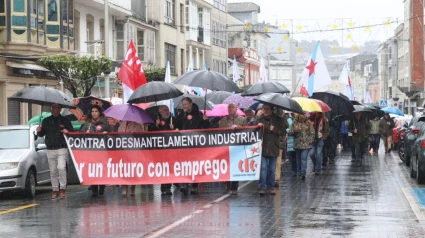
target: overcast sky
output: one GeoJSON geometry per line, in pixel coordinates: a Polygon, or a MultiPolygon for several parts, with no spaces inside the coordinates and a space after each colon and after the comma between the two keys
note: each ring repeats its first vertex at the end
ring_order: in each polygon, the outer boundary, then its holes
{"type": "MultiPolygon", "coordinates": [[[[280,25],[284,23],[287,25],[289,30],[291,30],[290,21],[283,19],[294,19],[294,32],[296,32],[298,26],[302,26],[302,31],[307,31],[333,28],[335,24],[339,28],[341,28],[341,21],[337,18],[345,18],[344,23],[345,28],[351,21],[356,26],[363,26],[384,23],[388,18],[392,22],[398,20],[402,23],[404,12],[404,5],[403,0],[253,0],[249,1],[239,0],[228,0],[228,2],[253,2],[257,4],[261,7],[261,12],[258,20],[280,25]]],[[[336,38],[340,41],[342,37],[346,38],[346,44],[352,41],[359,43],[369,40],[384,40],[393,35],[393,31],[397,26],[397,22],[390,25],[385,25],[371,28],[370,30],[352,30],[349,32],[334,34],[329,33],[313,34],[304,34],[296,36],[295,38],[311,39],[315,38],[330,39],[336,38]]]]}

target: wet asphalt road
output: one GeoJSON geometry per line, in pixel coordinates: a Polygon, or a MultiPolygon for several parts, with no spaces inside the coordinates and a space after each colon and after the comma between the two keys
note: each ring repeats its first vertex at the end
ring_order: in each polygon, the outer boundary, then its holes
{"type": "Polygon", "coordinates": [[[289,169],[289,164],[285,164],[277,195],[259,197],[257,181],[243,184],[237,196],[226,195],[224,184],[204,184],[199,195],[182,196],[176,189],[174,196],[160,196],[159,186],[137,186],[135,197],[121,197],[119,187],[115,186],[107,187],[105,197],[92,198],[86,186],[69,186],[66,200],[50,200],[50,187],[40,187],[37,196],[31,200],[26,200],[17,196],[0,198],[0,237],[245,237],[410,237],[425,237],[425,196],[417,195],[425,192],[425,186],[420,186],[409,177],[410,172],[397,156],[396,151],[387,156],[380,151],[379,155],[373,155],[366,159],[362,168],[358,168],[351,164],[351,158],[349,152],[338,156],[336,163],[319,176],[309,173],[305,181],[291,176],[289,169]],[[28,205],[33,206],[20,210],[9,210],[28,205]]]}

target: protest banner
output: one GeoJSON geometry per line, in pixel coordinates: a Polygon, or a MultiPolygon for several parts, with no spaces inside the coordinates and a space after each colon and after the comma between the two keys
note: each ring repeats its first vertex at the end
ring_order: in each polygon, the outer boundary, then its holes
{"type": "Polygon", "coordinates": [[[136,133],[70,133],[66,135],[67,144],[80,181],[83,185],[106,184],[119,184],[124,185],[176,183],[187,183],[258,180],[259,178],[262,146],[262,132],[261,127],[242,127],[234,130],[228,129],[195,130],[187,131],[171,131],[136,133]]]}

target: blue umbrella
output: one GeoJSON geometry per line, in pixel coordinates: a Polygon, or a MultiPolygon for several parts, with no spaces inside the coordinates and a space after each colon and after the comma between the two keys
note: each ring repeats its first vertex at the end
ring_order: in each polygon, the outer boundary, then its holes
{"type": "Polygon", "coordinates": [[[404,113],[397,108],[393,107],[387,107],[383,108],[380,110],[390,114],[394,114],[402,116],[404,116],[404,113]]]}

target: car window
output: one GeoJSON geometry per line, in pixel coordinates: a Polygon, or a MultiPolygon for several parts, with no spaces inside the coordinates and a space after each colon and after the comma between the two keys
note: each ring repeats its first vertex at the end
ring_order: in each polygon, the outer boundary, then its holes
{"type": "Polygon", "coordinates": [[[415,122],[416,122],[418,117],[415,115],[410,122],[408,126],[411,127],[414,123],[415,122]]]}
{"type": "Polygon", "coordinates": [[[30,133],[29,129],[10,129],[8,130],[0,130],[0,148],[1,150],[8,149],[24,149],[29,148],[30,133]],[[13,138],[13,140],[10,139],[13,138]]]}

